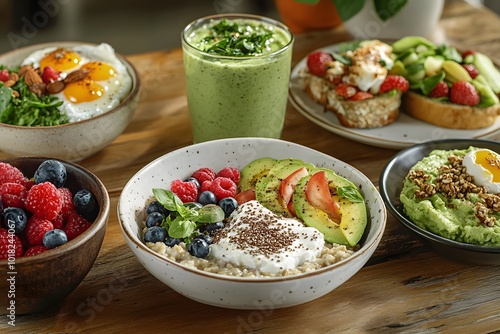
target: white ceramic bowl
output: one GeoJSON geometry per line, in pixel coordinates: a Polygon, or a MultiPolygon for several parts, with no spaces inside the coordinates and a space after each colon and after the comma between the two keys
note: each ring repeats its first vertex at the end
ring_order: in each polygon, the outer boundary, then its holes
{"type": "MultiPolygon", "coordinates": [[[[139,95],[140,80],[137,72],[134,67],[126,58],[117,54],[118,57],[126,67],[132,79],[132,88],[128,96],[115,108],[103,114],[82,121],[56,126],[33,127],[17,126],[0,123],[0,150],[13,156],[42,156],[74,161],[79,161],[96,153],[111,143],[117,136],[121,134],[129,123],[137,106],[139,95]]],[[[0,55],[0,64],[10,67],[19,66],[26,56],[37,50],[49,47],[67,47],[90,43],[70,42],[52,42],[23,47],[0,55]]]]}
{"type": "Polygon", "coordinates": [[[385,227],[387,215],[385,207],[377,190],[367,177],[351,166],[330,156],[297,144],[275,139],[253,138],[236,138],[219,140],[197,144],[174,151],[158,158],[140,170],[126,185],[121,194],[118,205],[119,222],[128,245],[139,261],[149,272],[161,281],[184,296],[200,302],[215,306],[238,309],[282,308],[304,303],[325,295],[343,283],[359,271],[372,255],[381,239],[385,227]],[[210,167],[217,170],[229,166],[241,168],[253,160],[261,157],[286,158],[296,158],[313,163],[318,166],[331,168],[360,187],[367,206],[369,222],[361,242],[361,248],[350,257],[333,265],[309,273],[286,277],[270,278],[237,278],[208,273],[186,267],[165,258],[145,246],[140,238],[140,223],[144,218],[145,201],[152,196],[152,188],[169,187],[170,182],[175,179],[188,177],[189,173],[201,167],[210,167]]]}

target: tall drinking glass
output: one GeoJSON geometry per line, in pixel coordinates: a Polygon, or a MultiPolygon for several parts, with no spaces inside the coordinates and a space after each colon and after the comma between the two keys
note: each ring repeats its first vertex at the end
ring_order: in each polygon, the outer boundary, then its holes
{"type": "Polygon", "coordinates": [[[282,132],[285,116],[291,67],[293,35],[285,25],[277,21],[260,16],[240,14],[227,14],[205,17],[194,21],[185,28],[182,34],[182,40],[188,104],[191,119],[194,142],[201,142],[216,139],[234,137],[264,137],[279,138],[282,132]]]}

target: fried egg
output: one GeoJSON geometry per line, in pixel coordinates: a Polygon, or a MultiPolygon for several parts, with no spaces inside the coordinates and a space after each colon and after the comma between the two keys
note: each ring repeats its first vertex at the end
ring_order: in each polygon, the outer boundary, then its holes
{"type": "Polygon", "coordinates": [[[477,149],[466,154],[463,160],[463,164],[467,169],[467,173],[474,177],[474,183],[478,186],[484,186],[489,193],[493,193],[495,194],[500,193],[500,155],[495,152],[488,149],[477,149]]]}
{"type": "Polygon", "coordinates": [[[48,48],[36,51],[25,58],[21,65],[30,64],[42,71],[48,65],[60,73],[60,78],[65,78],[69,73],[81,69],[88,69],[88,75],[82,80],[67,84],[62,92],[55,94],[64,104],[58,108],[67,115],[70,122],[77,122],[106,112],[117,106],[127,95],[130,91],[132,86],[132,80],[125,66],[116,56],[113,48],[109,44],[103,43],[97,46],[85,45],[79,45],[68,48],[48,48]]]}

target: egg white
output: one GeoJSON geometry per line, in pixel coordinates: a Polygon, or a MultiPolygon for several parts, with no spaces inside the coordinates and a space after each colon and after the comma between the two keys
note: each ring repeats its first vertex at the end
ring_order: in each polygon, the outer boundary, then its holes
{"type": "Polygon", "coordinates": [[[476,152],[481,151],[488,151],[497,156],[499,155],[491,150],[485,149],[479,149],[467,153],[464,157],[462,164],[467,168],[467,173],[474,177],[474,183],[478,186],[483,186],[489,193],[493,193],[495,194],[500,193],[500,182],[493,182],[493,174],[482,166],[476,162],[476,152]]]}
{"type": "MultiPolygon", "coordinates": [[[[130,92],[132,85],[132,80],[125,65],[116,57],[114,50],[109,44],[103,43],[96,46],[86,45],[79,45],[68,48],[80,55],[81,61],[78,66],[61,75],[64,77],[70,72],[77,70],[82,66],[90,62],[99,61],[109,64],[115,69],[116,74],[107,80],[95,81],[103,87],[105,92],[102,97],[93,101],[78,103],[73,103],[67,100],[63,92],[54,95],[64,103],[58,108],[67,115],[70,122],[75,122],[99,115],[112,109],[118,105],[126,96],[130,92]]],[[[35,68],[39,67],[40,60],[50,53],[58,48],[52,47],[36,51],[25,58],[21,65],[32,64],[35,68]]]]}

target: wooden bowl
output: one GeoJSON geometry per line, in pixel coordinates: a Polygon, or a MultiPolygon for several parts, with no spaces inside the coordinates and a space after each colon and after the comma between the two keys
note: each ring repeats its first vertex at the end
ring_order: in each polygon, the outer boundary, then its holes
{"type": "MultiPolygon", "coordinates": [[[[15,261],[0,260],[0,313],[7,313],[7,317],[12,314],[19,315],[39,312],[57,304],[72,292],[86,276],[92,267],[98,255],[106,230],[110,207],[109,196],[103,183],[91,172],[73,163],[60,160],[66,168],[67,172],[66,187],[74,192],[83,188],[87,189],[95,195],[100,208],[98,216],[90,228],[74,239],[63,245],[34,256],[16,258],[15,261]]],[[[21,157],[2,160],[18,168],[28,177],[32,176],[40,164],[49,158],[37,157],[21,157]]]]}

